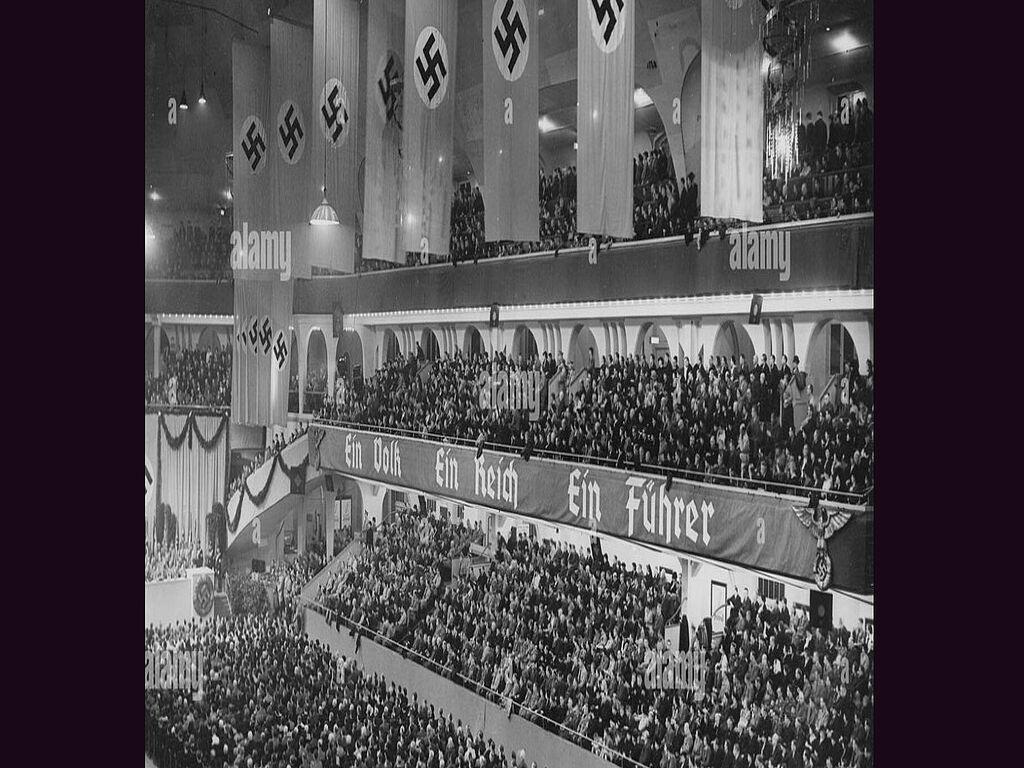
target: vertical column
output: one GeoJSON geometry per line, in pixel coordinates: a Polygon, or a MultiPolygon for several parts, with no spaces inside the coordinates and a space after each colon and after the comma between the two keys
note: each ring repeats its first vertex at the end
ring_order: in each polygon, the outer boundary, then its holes
{"type": "Polygon", "coordinates": [[[784,348],[783,338],[782,323],[781,319],[771,319],[771,333],[772,341],[771,350],[769,353],[769,359],[774,354],[777,362],[780,366],[784,348]]]}
{"type": "Polygon", "coordinates": [[[299,387],[298,397],[299,399],[299,407],[298,412],[301,414],[305,413],[305,400],[306,362],[307,344],[306,329],[300,325],[296,330],[296,342],[298,346],[298,365],[299,387]]]}
{"type": "Polygon", "coordinates": [[[304,496],[302,501],[296,505],[295,512],[297,516],[296,524],[295,528],[296,532],[296,540],[297,552],[300,556],[306,552],[306,500],[304,496]]]}
{"type": "Polygon", "coordinates": [[[154,324],[153,328],[154,338],[154,347],[153,345],[154,354],[153,365],[154,377],[160,377],[161,339],[162,331],[159,316],[154,316],[154,324]]]}

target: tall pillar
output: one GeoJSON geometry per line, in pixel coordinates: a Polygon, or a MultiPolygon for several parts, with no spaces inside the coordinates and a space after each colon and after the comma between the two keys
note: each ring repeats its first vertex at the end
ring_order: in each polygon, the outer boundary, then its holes
{"type": "Polygon", "coordinates": [[[306,500],[304,496],[300,503],[296,505],[295,512],[297,516],[296,524],[295,528],[296,532],[296,540],[297,552],[300,556],[306,552],[306,500]]]}
{"type": "Polygon", "coordinates": [[[154,354],[153,365],[154,377],[160,377],[161,339],[162,331],[159,316],[155,316],[153,329],[154,335],[154,347],[153,345],[154,354]]]}
{"type": "Polygon", "coordinates": [[[769,353],[769,362],[772,355],[776,356],[776,361],[780,366],[784,348],[783,338],[782,321],[779,319],[771,319],[771,333],[772,341],[771,350],[769,353]]]}

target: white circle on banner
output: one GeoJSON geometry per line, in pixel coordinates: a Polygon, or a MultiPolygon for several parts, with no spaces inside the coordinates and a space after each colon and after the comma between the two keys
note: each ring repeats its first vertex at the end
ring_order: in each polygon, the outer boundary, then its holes
{"type": "Polygon", "coordinates": [[[340,80],[332,77],[326,83],[321,93],[318,105],[320,126],[327,141],[334,147],[342,145],[346,140],[349,133],[350,119],[346,88],[340,80]]]}
{"type": "Polygon", "coordinates": [[[239,147],[243,161],[251,174],[256,175],[261,173],[266,164],[267,146],[267,136],[262,122],[258,116],[250,115],[243,122],[239,140],[239,147]]]}
{"type": "Polygon", "coordinates": [[[420,32],[415,46],[414,75],[415,84],[420,98],[429,109],[434,109],[442,103],[446,94],[450,77],[448,54],[446,44],[439,30],[432,26],[427,26],[420,32]]]}
{"type": "Polygon", "coordinates": [[[529,57],[530,49],[530,36],[529,19],[523,0],[496,0],[492,12],[491,35],[492,49],[498,69],[506,80],[514,82],[522,75],[529,57]]]}
{"type": "Polygon", "coordinates": [[[277,117],[277,143],[282,156],[286,163],[293,165],[299,162],[304,152],[306,141],[306,123],[298,105],[293,100],[285,100],[279,109],[277,117]]]}
{"type": "Polygon", "coordinates": [[[389,50],[379,58],[375,74],[375,96],[374,100],[381,118],[386,124],[400,117],[399,111],[403,74],[401,57],[394,51],[389,50]]]}
{"type": "Polygon", "coordinates": [[[145,459],[146,487],[146,497],[145,502],[148,506],[154,495],[156,484],[155,472],[147,455],[145,459]]]}
{"type": "Polygon", "coordinates": [[[593,36],[600,50],[605,53],[610,53],[616,50],[623,38],[626,26],[625,18],[628,0],[587,0],[588,15],[593,36]]]}

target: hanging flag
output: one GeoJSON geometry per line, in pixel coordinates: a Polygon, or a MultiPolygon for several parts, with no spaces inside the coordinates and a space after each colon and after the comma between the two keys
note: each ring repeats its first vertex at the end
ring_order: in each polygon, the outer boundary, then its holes
{"type": "Polygon", "coordinates": [[[538,90],[537,0],[481,0],[483,7],[483,92],[485,241],[515,240],[539,241],[538,90]]]}
{"type": "Polygon", "coordinates": [[[235,333],[236,343],[232,357],[232,419],[235,423],[266,427],[287,425],[288,378],[291,334],[293,285],[292,281],[240,279],[234,280],[235,333]]]}
{"type": "Polygon", "coordinates": [[[312,144],[311,173],[318,203],[323,194],[320,190],[326,177],[326,197],[338,215],[340,226],[312,226],[309,231],[309,258],[312,266],[336,272],[352,273],[355,267],[356,238],[361,210],[357,180],[359,164],[359,117],[358,110],[359,66],[359,4],[354,0],[314,0],[313,59],[312,95],[315,115],[312,144]]]}
{"type": "Polygon", "coordinates": [[[452,194],[453,110],[455,87],[456,24],[457,3],[451,0],[406,0],[404,82],[409,85],[403,101],[403,217],[402,250],[421,254],[449,254],[451,198],[452,194]]]}
{"type": "Polygon", "coordinates": [[[634,52],[635,0],[578,0],[578,69],[577,232],[589,234],[600,234],[623,238],[633,238],[632,154],[634,125],[634,52]]]}
{"type": "Polygon", "coordinates": [[[763,135],[764,120],[761,69],[763,51],[759,30],[765,13],[761,4],[752,0],[702,0],[701,41],[701,182],[700,187],[701,215],[719,218],[734,218],[756,222],[763,221],[762,197],[763,135]]]}
{"type": "Polygon", "coordinates": [[[402,91],[404,35],[405,31],[404,0],[379,0],[367,6],[367,51],[365,64],[367,101],[366,116],[366,152],[362,258],[404,263],[404,254],[398,246],[401,206],[402,91]]]}
{"type": "Polygon", "coordinates": [[[310,228],[308,224],[311,212],[321,199],[320,184],[311,167],[310,135],[314,127],[310,86],[312,79],[313,32],[309,29],[273,18],[270,33],[270,112],[274,119],[271,132],[273,138],[270,162],[273,218],[269,229],[291,232],[292,254],[292,276],[310,277],[310,268],[306,243],[310,228]]]}
{"type": "Polygon", "coordinates": [[[270,116],[270,53],[267,48],[254,46],[235,41],[232,48],[233,209],[234,229],[239,238],[233,236],[232,264],[236,278],[241,274],[255,274],[264,270],[256,259],[250,263],[248,236],[272,228],[272,174],[270,169],[272,153],[277,151],[270,129],[274,124],[270,116]],[[236,243],[244,231],[246,242],[236,243]]]}

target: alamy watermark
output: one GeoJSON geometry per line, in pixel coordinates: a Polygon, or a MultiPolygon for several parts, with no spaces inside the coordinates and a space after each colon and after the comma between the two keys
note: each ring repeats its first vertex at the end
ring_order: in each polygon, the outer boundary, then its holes
{"type": "Polygon", "coordinates": [[[205,655],[200,651],[165,650],[163,651],[145,651],[145,689],[178,690],[190,690],[194,692],[202,692],[203,686],[205,663],[205,655]]]}
{"type": "Polygon", "coordinates": [[[237,271],[252,270],[274,270],[279,272],[281,281],[290,280],[292,271],[291,230],[271,231],[250,230],[247,222],[243,222],[242,231],[233,231],[230,238],[231,248],[230,260],[232,269],[237,271]]]}
{"type": "Polygon", "coordinates": [[[686,651],[650,650],[645,654],[644,683],[645,688],[656,690],[691,690],[698,700],[703,697],[707,683],[708,665],[704,650],[697,645],[686,651]]]}
{"type": "Polygon", "coordinates": [[[477,380],[479,403],[481,409],[529,411],[531,421],[539,420],[541,412],[541,396],[544,384],[544,375],[536,370],[509,371],[505,370],[496,370],[492,367],[492,371],[482,371],[477,380]]]}

